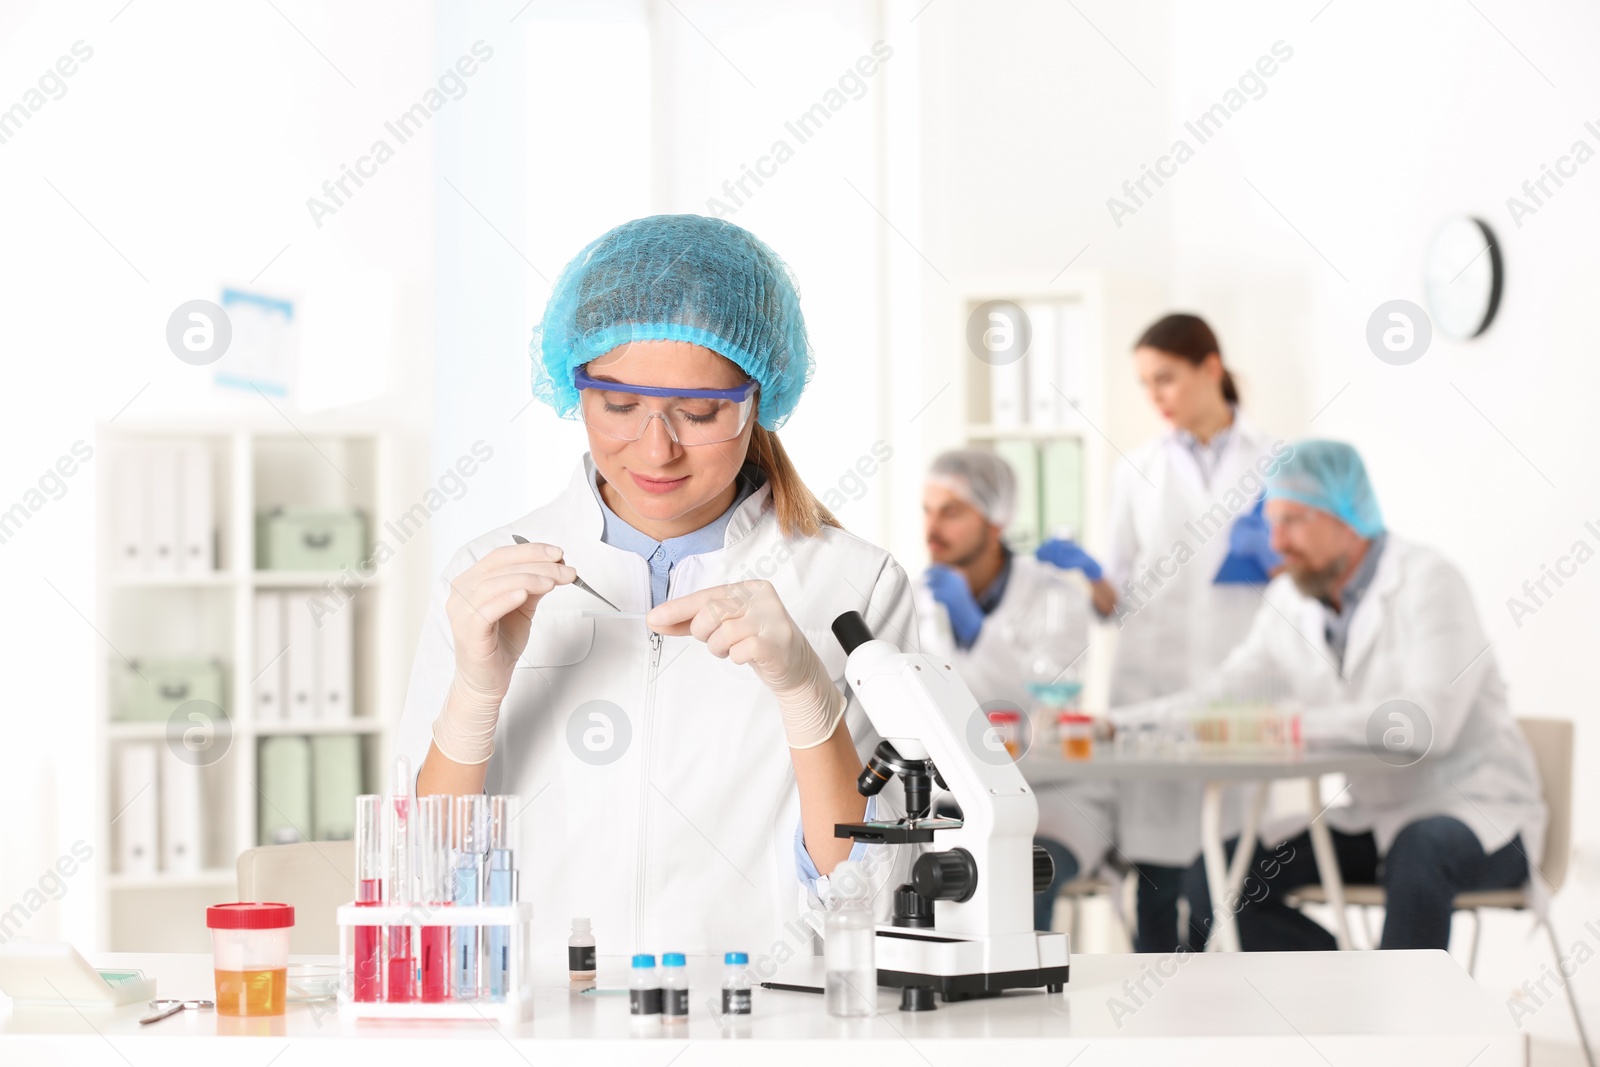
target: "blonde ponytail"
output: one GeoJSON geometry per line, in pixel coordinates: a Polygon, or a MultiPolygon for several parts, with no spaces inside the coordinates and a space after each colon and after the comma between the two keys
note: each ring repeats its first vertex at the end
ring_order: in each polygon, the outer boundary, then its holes
{"type": "Polygon", "coordinates": [[[816,537],[824,525],[842,529],[842,524],[815,496],[804,483],[785,451],[776,433],[756,423],[749,446],[748,459],[763,471],[771,488],[771,499],[781,530],[785,537],[816,537]]]}

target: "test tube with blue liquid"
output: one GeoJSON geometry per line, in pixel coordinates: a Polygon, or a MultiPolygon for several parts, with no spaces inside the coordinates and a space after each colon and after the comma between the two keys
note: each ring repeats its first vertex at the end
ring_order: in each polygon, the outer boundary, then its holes
{"type": "MultiPolygon", "coordinates": [[[[517,813],[517,798],[513,795],[497,795],[490,798],[490,840],[488,858],[487,904],[492,905],[508,905],[516,902],[518,889],[513,846],[513,822],[517,813]]],[[[511,931],[509,927],[497,926],[487,929],[487,948],[488,986],[491,999],[499,1001],[505,998],[509,982],[511,931]]]]}
{"type": "MultiPolygon", "coordinates": [[[[456,906],[474,906],[484,902],[485,854],[488,848],[489,798],[481,794],[455,796],[454,819],[455,847],[452,866],[453,899],[456,906]]],[[[454,986],[456,999],[477,999],[479,986],[480,927],[454,927],[452,941],[454,986]]]]}

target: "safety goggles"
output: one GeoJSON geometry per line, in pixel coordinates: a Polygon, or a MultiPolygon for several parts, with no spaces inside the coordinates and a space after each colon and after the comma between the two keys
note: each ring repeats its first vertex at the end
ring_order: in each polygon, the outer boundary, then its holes
{"type": "Polygon", "coordinates": [[[594,379],[580,366],[574,372],[574,383],[580,393],[580,407],[585,424],[599,433],[625,442],[642,439],[651,419],[660,418],[674,442],[683,446],[714,444],[734,439],[743,432],[756,405],[757,381],[751,380],[731,389],[687,389],[646,386],[594,379]]]}

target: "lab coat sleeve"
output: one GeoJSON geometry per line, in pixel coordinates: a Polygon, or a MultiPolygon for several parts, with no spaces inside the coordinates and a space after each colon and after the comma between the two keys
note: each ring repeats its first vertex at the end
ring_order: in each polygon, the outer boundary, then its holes
{"type": "Polygon", "coordinates": [[[1118,729],[1165,723],[1189,714],[1214,701],[1259,699],[1264,692],[1294,693],[1294,682],[1276,650],[1279,640],[1302,641],[1298,631],[1289,636],[1279,632],[1279,628],[1292,629],[1292,611],[1274,602],[1275,592],[1269,587],[1267,601],[1255,615],[1243,641],[1232,650],[1220,666],[1189,689],[1151,700],[1110,709],[1108,717],[1118,729]]]}
{"type": "MultiPolygon", "coordinates": [[[[868,600],[864,616],[873,635],[895,643],[903,651],[920,651],[918,620],[910,581],[902,568],[890,557],[886,557],[868,600]]],[[[908,881],[916,853],[915,846],[855,843],[848,857],[861,863],[868,877],[875,913],[880,921],[887,921],[892,913],[892,888],[908,881]]],[[[832,897],[828,877],[819,875],[804,845],[803,828],[796,827],[796,866],[805,908],[825,911],[832,897]]],[[[881,739],[873,728],[857,695],[847,686],[846,718],[859,755],[865,760],[881,739]]],[[[903,790],[897,779],[868,801],[866,819],[899,820],[904,814],[903,790]]]]}
{"type": "Polygon", "coordinates": [[[1495,666],[1471,593],[1461,573],[1442,559],[1433,558],[1407,572],[1405,584],[1391,594],[1391,616],[1386,622],[1395,632],[1378,635],[1382,642],[1402,642],[1402,681],[1395,691],[1370,702],[1346,702],[1307,709],[1303,729],[1308,740],[1368,744],[1368,721],[1386,702],[1406,701],[1422,711],[1426,727],[1412,721],[1409,709],[1397,704],[1385,718],[1383,744],[1390,752],[1441,755],[1453,750],[1479,693],[1495,666]]]}
{"type": "MultiPolygon", "coordinates": [[[[920,652],[919,623],[912,585],[905,571],[891,558],[887,558],[869,599],[865,618],[874,636],[894,642],[903,652],[920,652]]],[[[859,704],[851,693],[851,705],[859,709],[859,704]]]]}
{"type": "Polygon", "coordinates": [[[1124,464],[1117,467],[1113,482],[1106,547],[1101,562],[1105,578],[1121,596],[1124,584],[1130,579],[1139,551],[1137,528],[1134,517],[1134,487],[1132,481],[1137,475],[1136,470],[1124,464]]]}
{"type": "Polygon", "coordinates": [[[464,547],[451,560],[433,584],[428,607],[416,648],[395,745],[395,754],[409,759],[413,786],[431,745],[433,724],[443,708],[455,670],[453,638],[445,607],[450,588],[449,580],[471,565],[472,560],[464,547]]]}

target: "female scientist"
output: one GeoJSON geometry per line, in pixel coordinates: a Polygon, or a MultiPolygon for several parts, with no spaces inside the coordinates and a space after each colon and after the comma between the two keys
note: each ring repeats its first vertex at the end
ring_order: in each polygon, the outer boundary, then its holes
{"type": "MultiPolygon", "coordinates": [[[[1175,694],[1214,670],[1243,638],[1261,601],[1261,588],[1281,562],[1269,546],[1270,533],[1260,511],[1264,476],[1274,457],[1274,443],[1239,411],[1239,394],[1211,328],[1197,315],[1171,314],[1149,327],[1134,347],[1134,366],[1148,398],[1173,429],[1129,454],[1114,477],[1107,556],[1104,569],[1072,542],[1051,541],[1038,548],[1039,559],[1083,571],[1092,582],[1096,610],[1119,623],[1109,698],[1112,708],[1175,694]]],[[[1199,786],[1175,782],[1123,783],[1117,794],[1118,841],[1122,854],[1139,868],[1136,950],[1166,952],[1189,940],[1179,933],[1177,905],[1184,871],[1199,853],[1199,786]]]]}
{"type": "MultiPolygon", "coordinates": [[[[564,938],[571,917],[589,917],[603,950],[773,953],[809,952],[809,930],[794,919],[828,895],[826,875],[852,848],[832,831],[867,814],[855,782],[875,736],[858,703],[841,692],[845,657],[829,627],[840,612],[859,610],[876,633],[903,644],[916,638],[908,578],[886,551],[848,533],[805,487],[774,432],[795,409],[813,367],[796,289],[785,263],[751,233],[722,219],[673,214],[626,222],[588,245],[560,274],[532,343],[534,395],[584,423],[589,445],[567,488],[552,501],[460,548],[437,584],[419,645],[401,724],[399,752],[412,756],[418,793],[515,793],[523,806],[516,833],[523,899],[534,902],[536,948],[564,938]]],[[[856,849],[877,888],[890,878],[887,857],[856,849]]]]}

